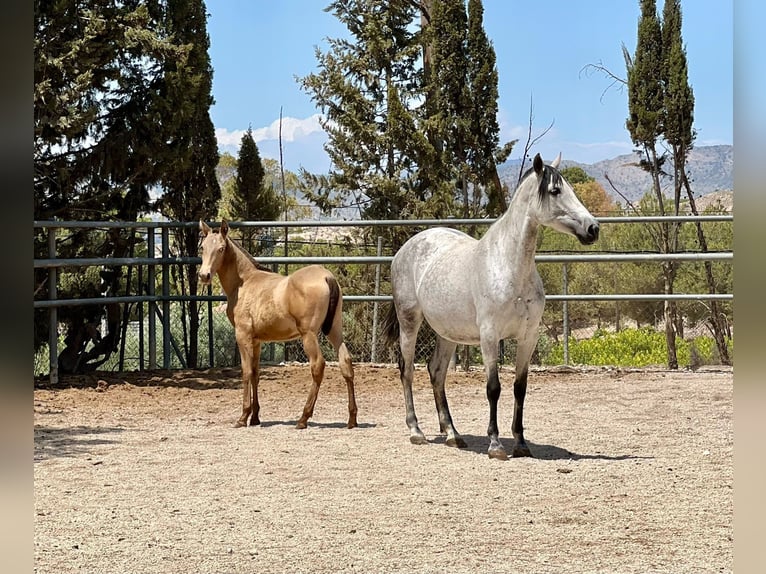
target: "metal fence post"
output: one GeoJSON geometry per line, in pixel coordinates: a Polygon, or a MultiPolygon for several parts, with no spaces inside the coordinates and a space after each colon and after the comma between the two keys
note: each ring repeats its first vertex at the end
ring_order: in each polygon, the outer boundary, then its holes
{"type": "MultiPolygon", "coordinates": [[[[148,304],[148,327],[149,349],[149,370],[156,370],[157,366],[156,347],[156,302],[152,299],[155,295],[156,267],[153,263],[148,266],[148,294],[151,298],[148,304]]],[[[155,231],[154,227],[148,227],[147,231],[148,255],[149,258],[155,258],[155,231]]]]}
{"type": "MultiPolygon", "coordinates": [[[[171,349],[171,336],[170,303],[168,298],[170,294],[170,264],[163,262],[162,281],[162,312],[163,334],[163,369],[170,369],[171,349]]],[[[162,258],[166,261],[169,257],[169,227],[162,227],[162,258]]]]}
{"type": "MultiPolygon", "coordinates": [[[[565,298],[562,303],[563,303],[563,357],[564,365],[569,365],[569,333],[568,302],[565,298]]],[[[563,263],[562,291],[564,295],[568,295],[568,283],[567,264],[563,263]]]]}
{"type": "MultiPolygon", "coordinates": [[[[377,341],[378,319],[378,302],[377,300],[373,302],[373,314],[371,350],[371,362],[377,362],[377,341]]],[[[381,268],[380,264],[376,264],[374,296],[378,296],[380,293],[380,276],[381,268]]],[[[377,247],[376,254],[379,258],[382,254],[382,236],[377,236],[377,247]]]]}
{"type": "MultiPolygon", "coordinates": [[[[49,380],[51,385],[58,384],[58,330],[57,307],[51,307],[49,313],[49,380]]],[[[48,277],[49,300],[57,300],[57,267],[50,267],[48,277]]],[[[55,240],[56,228],[49,228],[48,233],[48,247],[49,257],[52,259],[56,257],[56,247],[55,240]]]]}

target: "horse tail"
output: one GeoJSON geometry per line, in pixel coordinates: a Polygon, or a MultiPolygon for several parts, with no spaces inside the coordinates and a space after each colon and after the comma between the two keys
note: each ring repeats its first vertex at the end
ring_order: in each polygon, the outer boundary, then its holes
{"type": "Polygon", "coordinates": [[[385,317],[384,317],[381,329],[384,341],[386,346],[389,347],[393,346],[398,341],[400,334],[400,327],[398,318],[394,304],[391,303],[388,311],[385,317]]]}
{"type": "Polygon", "coordinates": [[[324,335],[328,335],[332,327],[336,310],[341,296],[340,288],[336,280],[333,276],[327,276],[326,280],[330,292],[327,313],[321,327],[321,329],[324,335]]]}

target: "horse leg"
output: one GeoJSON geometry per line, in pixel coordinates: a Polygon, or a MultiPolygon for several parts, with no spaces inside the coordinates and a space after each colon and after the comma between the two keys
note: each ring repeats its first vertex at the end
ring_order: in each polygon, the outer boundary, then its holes
{"type": "Polygon", "coordinates": [[[437,335],[436,346],[428,365],[428,369],[431,382],[440,425],[440,432],[447,434],[446,445],[465,449],[467,445],[454,427],[449,409],[445,391],[445,382],[450,359],[454,353],[457,345],[437,335]]]}
{"type": "Polygon", "coordinates": [[[489,457],[497,459],[504,460],[508,458],[507,454],[499,438],[499,433],[497,421],[497,410],[501,389],[497,365],[498,341],[493,337],[493,338],[481,336],[481,349],[487,380],[486,392],[489,403],[489,415],[488,434],[490,441],[488,452],[489,457]]]}
{"type": "Polygon", "coordinates": [[[406,411],[406,423],[410,431],[410,443],[415,444],[427,444],[427,439],[420,429],[415,412],[412,388],[414,373],[414,360],[417,334],[422,322],[422,315],[413,313],[403,313],[400,319],[400,347],[401,355],[399,359],[400,376],[403,387],[406,411]]]}
{"type": "Polygon", "coordinates": [[[512,433],[514,437],[514,444],[512,452],[512,457],[529,457],[533,456],[524,438],[523,431],[523,409],[527,386],[528,370],[530,360],[537,340],[536,337],[528,337],[519,340],[517,347],[514,384],[514,410],[512,422],[512,433]]]}
{"type": "Polygon", "coordinates": [[[346,382],[348,395],[348,404],[349,416],[347,428],[355,428],[357,425],[357,407],[355,398],[354,383],[354,373],[353,366],[350,354],[342,338],[341,326],[341,322],[337,317],[328,336],[328,337],[337,355],[342,376],[346,382]]]}
{"type": "Polygon", "coordinates": [[[243,391],[242,414],[235,424],[235,428],[246,426],[250,415],[253,409],[252,392],[252,384],[254,372],[253,366],[254,366],[253,360],[254,356],[253,349],[253,342],[248,334],[241,332],[235,332],[235,335],[240,353],[243,385],[243,391]]]}
{"type": "Polygon", "coordinates": [[[309,359],[312,378],[312,386],[302,415],[296,425],[297,429],[305,429],[309,418],[313,415],[314,407],[316,402],[319,389],[323,378],[325,367],[325,360],[321,352],[317,336],[314,332],[308,331],[302,337],[304,349],[309,359]]]}

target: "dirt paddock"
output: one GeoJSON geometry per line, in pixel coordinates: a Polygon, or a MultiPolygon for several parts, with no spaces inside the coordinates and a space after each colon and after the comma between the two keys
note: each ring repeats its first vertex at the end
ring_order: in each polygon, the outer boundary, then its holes
{"type": "MultiPolygon", "coordinates": [[[[531,371],[525,411],[525,434],[535,458],[497,461],[486,456],[488,411],[482,371],[450,373],[446,386],[453,418],[469,448],[455,449],[443,445],[426,370],[417,370],[414,406],[430,444],[417,446],[409,443],[398,371],[390,366],[355,365],[360,427],[348,430],[345,386],[336,365],[330,363],[308,430],[295,430],[309,387],[307,365],[265,367],[260,388],[262,426],[232,428],[241,408],[241,387],[238,370],[100,374],[64,379],[53,389],[41,382],[34,392],[35,571],[39,573],[412,573],[692,573],[733,572],[733,377],[731,369],[684,371],[597,369],[552,369],[531,371]]],[[[508,448],[513,400],[511,371],[503,371],[499,417],[501,437],[508,448]]]]}

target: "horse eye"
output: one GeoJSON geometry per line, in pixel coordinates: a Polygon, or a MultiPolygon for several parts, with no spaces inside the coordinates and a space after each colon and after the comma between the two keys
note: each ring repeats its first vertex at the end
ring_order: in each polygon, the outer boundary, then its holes
{"type": "Polygon", "coordinates": [[[551,195],[555,196],[560,194],[561,192],[561,188],[557,187],[553,187],[550,191],[551,195]]]}

